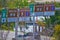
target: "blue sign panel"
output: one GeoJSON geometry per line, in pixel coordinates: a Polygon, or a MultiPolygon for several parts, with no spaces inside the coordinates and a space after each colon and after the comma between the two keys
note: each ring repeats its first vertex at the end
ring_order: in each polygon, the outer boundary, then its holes
{"type": "Polygon", "coordinates": [[[25,17],[19,17],[19,22],[25,21],[25,17]]]}
{"type": "Polygon", "coordinates": [[[17,20],[17,18],[8,18],[8,20],[7,18],[8,22],[16,22],[17,20]]]}
{"type": "Polygon", "coordinates": [[[26,16],[30,16],[30,12],[26,12],[26,16]]]}
{"type": "Polygon", "coordinates": [[[30,17],[19,17],[19,22],[26,21],[24,22],[30,21],[30,17]]]}
{"type": "Polygon", "coordinates": [[[19,17],[19,22],[22,21],[22,17],[19,17]]]}
{"type": "Polygon", "coordinates": [[[30,7],[30,12],[33,13],[34,11],[34,7],[30,7]]]}
{"type": "Polygon", "coordinates": [[[54,11],[55,10],[55,6],[51,6],[51,11],[54,11]]]}
{"type": "Polygon", "coordinates": [[[48,12],[44,12],[44,16],[51,16],[55,15],[55,12],[54,11],[50,11],[48,12]]]}
{"type": "Polygon", "coordinates": [[[1,22],[3,23],[6,22],[6,18],[2,18],[1,22]]]}
{"type": "Polygon", "coordinates": [[[44,12],[35,12],[34,15],[37,16],[43,16],[44,14],[44,12]]]}
{"type": "Polygon", "coordinates": [[[29,21],[28,22],[30,21],[30,17],[25,17],[25,22],[29,21]]]}

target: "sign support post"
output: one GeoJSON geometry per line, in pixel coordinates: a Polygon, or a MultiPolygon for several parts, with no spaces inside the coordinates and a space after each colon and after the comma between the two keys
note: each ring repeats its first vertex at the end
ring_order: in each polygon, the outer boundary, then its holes
{"type": "Polygon", "coordinates": [[[2,38],[2,29],[1,24],[2,26],[1,19],[1,14],[0,16],[0,24],[1,36],[1,40],[2,40],[3,36],[2,38]]]}
{"type": "Polygon", "coordinates": [[[17,40],[18,33],[18,29],[19,17],[19,10],[18,8],[17,20],[15,23],[15,39],[17,40]]]}
{"type": "Polygon", "coordinates": [[[35,17],[33,12],[33,40],[36,40],[34,39],[35,35],[35,17]]]}
{"type": "Polygon", "coordinates": [[[32,13],[30,14],[33,18],[33,40],[34,40],[35,28],[35,20],[34,9],[34,4],[31,4],[30,7],[30,13],[32,13]],[[33,13],[33,16],[32,14],[33,13]]]}
{"type": "Polygon", "coordinates": [[[18,30],[18,22],[15,22],[15,39],[17,40],[18,30]]]}

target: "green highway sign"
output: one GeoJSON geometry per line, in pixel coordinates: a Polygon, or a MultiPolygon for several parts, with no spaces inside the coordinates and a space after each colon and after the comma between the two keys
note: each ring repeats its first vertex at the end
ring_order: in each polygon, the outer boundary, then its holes
{"type": "Polygon", "coordinates": [[[30,10],[30,13],[33,13],[34,11],[34,4],[30,4],[29,6],[30,10]]]}
{"type": "Polygon", "coordinates": [[[2,9],[2,15],[1,13],[2,17],[2,18],[6,18],[7,10],[8,9],[2,9]]]}

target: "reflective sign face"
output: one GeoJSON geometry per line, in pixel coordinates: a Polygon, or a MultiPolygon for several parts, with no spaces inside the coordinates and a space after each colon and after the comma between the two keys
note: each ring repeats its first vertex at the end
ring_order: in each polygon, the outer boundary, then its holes
{"type": "Polygon", "coordinates": [[[50,11],[50,6],[46,5],[48,6],[45,6],[45,11],[50,11]]]}
{"type": "Polygon", "coordinates": [[[35,8],[35,12],[43,12],[44,10],[43,11],[44,7],[43,5],[36,5],[35,8]]]}
{"type": "Polygon", "coordinates": [[[27,15],[25,16],[30,16],[30,12],[28,11],[27,10],[25,14],[27,15]]]}
{"type": "Polygon", "coordinates": [[[32,13],[34,12],[34,8],[32,6],[30,9],[31,14],[32,13]]]}
{"type": "Polygon", "coordinates": [[[17,9],[9,9],[8,12],[8,17],[17,17],[17,9]]]}
{"type": "Polygon", "coordinates": [[[47,16],[51,16],[55,14],[54,10],[55,12],[55,8],[54,4],[36,4],[35,7],[35,12],[34,10],[35,14],[33,15],[38,16],[44,16],[42,15],[47,16]]]}
{"type": "Polygon", "coordinates": [[[45,4],[44,7],[45,8],[44,12],[44,16],[51,16],[55,15],[55,8],[54,4],[45,4]]]}
{"type": "Polygon", "coordinates": [[[34,4],[30,4],[29,6],[31,14],[32,13],[34,12],[34,4]]]}
{"type": "Polygon", "coordinates": [[[25,21],[25,17],[19,17],[19,22],[25,21]]]}
{"type": "Polygon", "coordinates": [[[6,13],[2,13],[2,18],[6,18],[6,13]]]}
{"type": "Polygon", "coordinates": [[[16,22],[17,20],[17,18],[8,18],[8,20],[7,18],[8,22],[16,22]]]}
{"type": "Polygon", "coordinates": [[[23,11],[21,12],[20,13],[20,17],[21,17],[25,16],[25,12],[23,11]]]}
{"type": "Polygon", "coordinates": [[[55,11],[55,6],[51,6],[50,9],[51,7],[51,11],[55,11]]]}
{"type": "Polygon", "coordinates": [[[42,12],[43,11],[43,7],[35,7],[35,12],[42,12]]]}
{"type": "Polygon", "coordinates": [[[51,16],[55,15],[55,12],[54,11],[50,11],[48,12],[44,12],[44,16],[51,16]]]}
{"type": "Polygon", "coordinates": [[[35,12],[35,16],[43,16],[44,14],[44,12],[35,12]]]}
{"type": "Polygon", "coordinates": [[[43,16],[44,8],[43,4],[36,4],[35,7],[35,14],[33,15],[38,16],[43,16]]]}
{"type": "Polygon", "coordinates": [[[20,11],[20,15],[18,16],[22,17],[25,17],[30,16],[30,10],[26,8],[27,9],[21,9],[20,11]]]}
{"type": "Polygon", "coordinates": [[[7,10],[6,9],[2,9],[2,18],[6,18],[7,10]]]}
{"type": "Polygon", "coordinates": [[[55,11],[55,7],[54,4],[45,4],[44,7],[45,10],[43,11],[55,11]]]}
{"type": "Polygon", "coordinates": [[[28,22],[30,21],[30,17],[19,17],[19,22],[25,21],[25,22],[29,21],[28,22]]]}

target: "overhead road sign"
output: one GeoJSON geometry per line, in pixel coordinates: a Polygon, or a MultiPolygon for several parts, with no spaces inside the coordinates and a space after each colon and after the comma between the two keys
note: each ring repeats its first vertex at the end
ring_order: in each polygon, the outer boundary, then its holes
{"type": "Polygon", "coordinates": [[[28,8],[22,8],[21,10],[20,8],[20,13],[19,17],[26,17],[30,16],[30,9],[28,8]]]}
{"type": "Polygon", "coordinates": [[[44,8],[44,4],[37,4],[36,3],[34,12],[35,16],[43,16],[44,8]]]}
{"type": "Polygon", "coordinates": [[[17,20],[17,9],[9,9],[8,12],[8,22],[16,22],[17,20]]]}
{"type": "Polygon", "coordinates": [[[55,15],[55,5],[53,4],[44,4],[44,16],[51,16],[55,15]]]}

